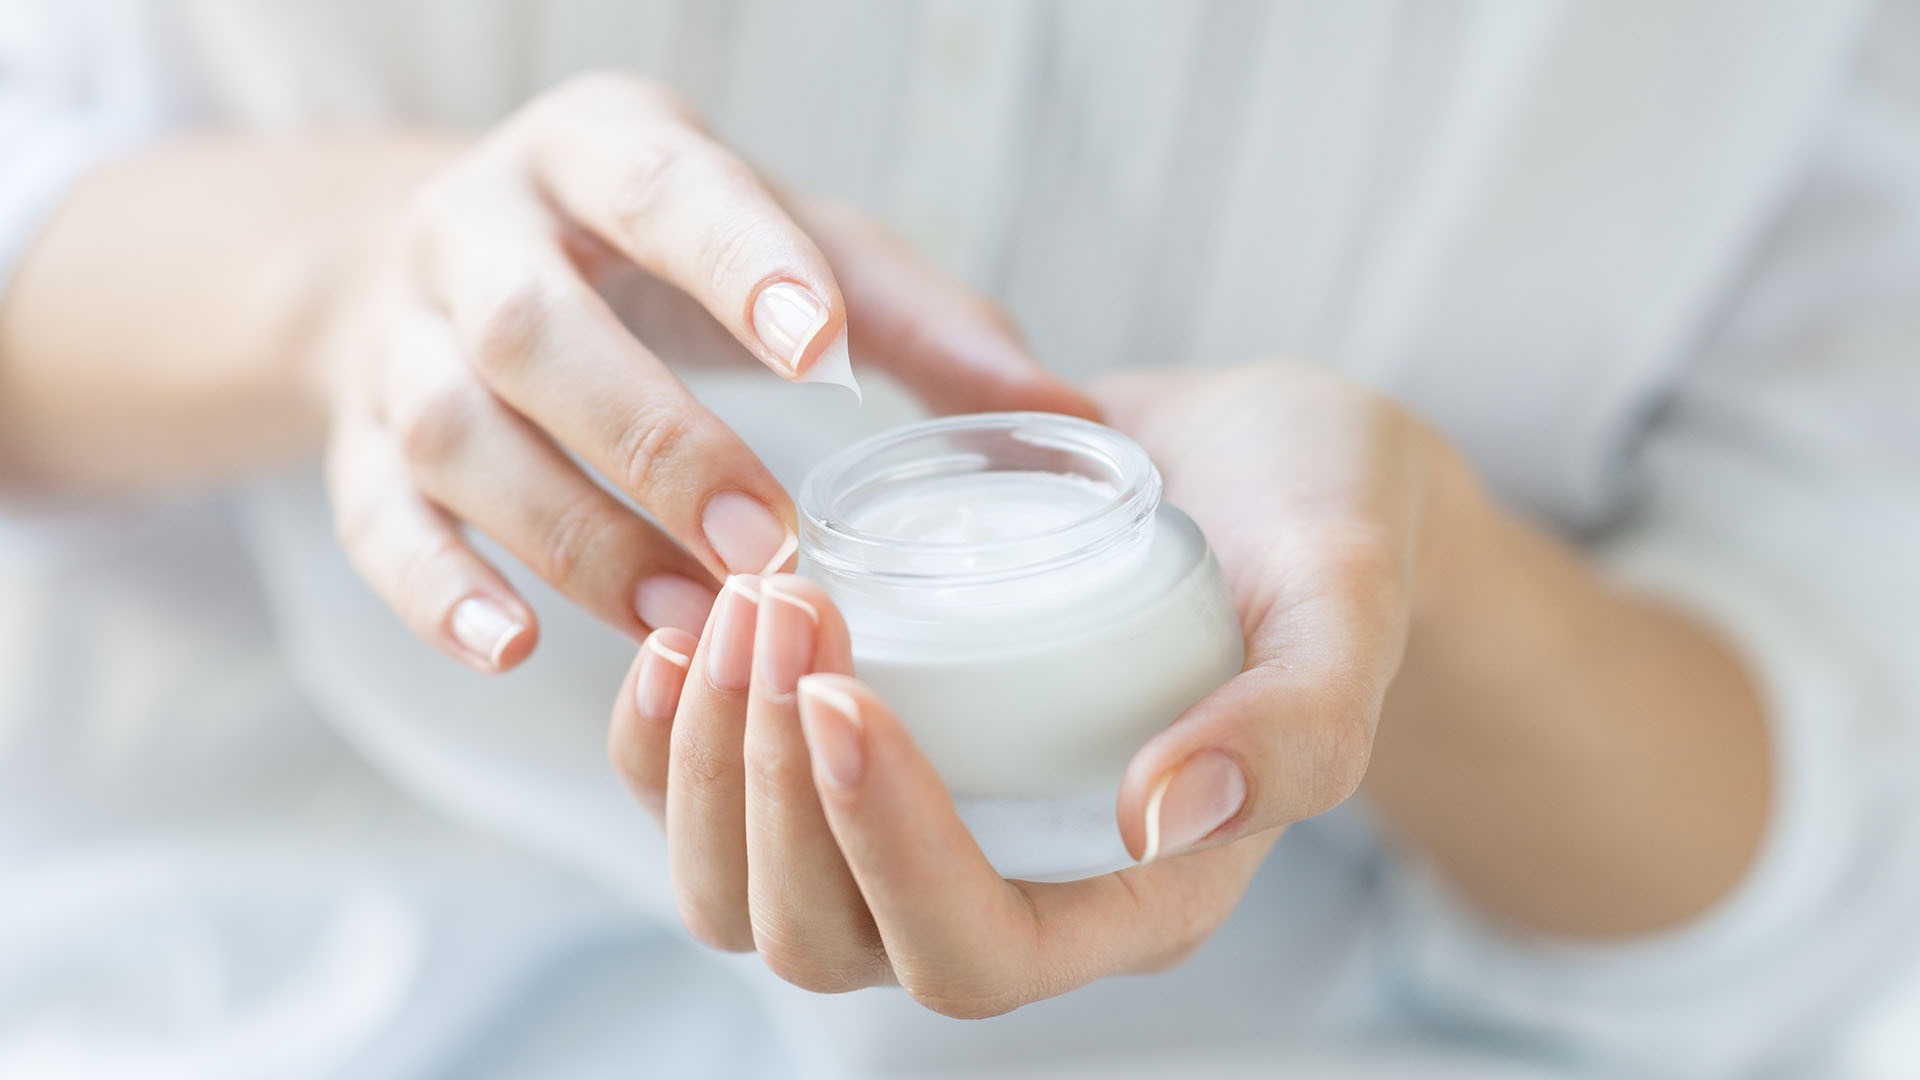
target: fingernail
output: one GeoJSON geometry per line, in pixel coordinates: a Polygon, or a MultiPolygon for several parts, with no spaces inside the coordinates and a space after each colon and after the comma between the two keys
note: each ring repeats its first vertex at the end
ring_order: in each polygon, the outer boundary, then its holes
{"type": "Polygon", "coordinates": [[[463,599],[451,611],[449,626],[452,636],[465,649],[494,668],[499,668],[506,651],[528,629],[500,604],[489,598],[476,596],[463,599]]]}
{"type": "Polygon", "coordinates": [[[1149,799],[1145,816],[1146,838],[1141,863],[1181,852],[1209,835],[1239,812],[1248,795],[1245,777],[1236,762],[1223,752],[1208,750],[1194,755],[1164,778],[1149,799]]]}
{"type": "Polygon", "coordinates": [[[759,579],[751,575],[737,575],[728,578],[715,602],[713,635],[707,650],[708,679],[715,688],[724,691],[743,691],[750,681],[756,615],[759,598],[759,579]]]}
{"type": "Polygon", "coordinates": [[[782,568],[798,547],[797,537],[767,506],[751,496],[738,492],[722,492],[709,499],[702,516],[702,530],[707,540],[729,571],[738,574],[770,573],[782,568]]]}
{"type": "Polygon", "coordinates": [[[674,628],[697,635],[705,623],[715,598],[713,590],[688,578],[672,574],[661,574],[642,580],[635,593],[635,611],[640,620],[651,629],[674,628]]]}
{"type": "Polygon", "coordinates": [[[673,718],[690,663],[690,655],[664,643],[661,634],[657,632],[646,640],[635,690],[635,708],[643,718],[658,722],[665,722],[673,718]]]}
{"type": "Polygon", "coordinates": [[[801,724],[817,776],[836,789],[844,791],[854,789],[863,779],[866,761],[859,720],[859,705],[856,699],[815,673],[801,678],[797,685],[801,724]]]}
{"type": "Polygon", "coordinates": [[[768,602],[761,604],[760,615],[762,622],[759,632],[765,635],[759,644],[760,672],[772,693],[783,695],[793,692],[799,679],[812,670],[819,613],[804,597],[788,592],[790,586],[778,579],[767,579],[762,581],[762,596],[768,602]]]}
{"type": "Polygon", "coordinates": [[[762,288],[753,305],[753,327],[762,344],[783,367],[782,374],[789,378],[799,375],[799,362],[807,347],[828,322],[828,307],[807,288],[793,282],[779,281],[762,288]]]}

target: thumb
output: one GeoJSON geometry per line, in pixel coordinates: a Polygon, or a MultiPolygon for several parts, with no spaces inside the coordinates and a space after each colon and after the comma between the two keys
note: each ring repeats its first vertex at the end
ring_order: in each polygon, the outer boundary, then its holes
{"type": "Polygon", "coordinates": [[[1127,849],[1144,862],[1278,828],[1326,812],[1355,793],[1365,773],[1382,704],[1401,657],[1405,615],[1361,590],[1335,583],[1302,602],[1274,605],[1281,612],[1249,635],[1249,663],[1242,673],[1195,704],[1136,754],[1124,777],[1116,810],[1127,849]]]}
{"type": "Polygon", "coordinates": [[[855,355],[894,376],[932,410],[945,413],[1011,410],[1047,411],[1098,419],[1100,409],[1085,395],[1042,367],[1031,355],[1010,320],[998,306],[923,261],[882,226],[854,210],[821,200],[788,195],[789,205],[832,265],[847,307],[850,345],[855,355]]]}

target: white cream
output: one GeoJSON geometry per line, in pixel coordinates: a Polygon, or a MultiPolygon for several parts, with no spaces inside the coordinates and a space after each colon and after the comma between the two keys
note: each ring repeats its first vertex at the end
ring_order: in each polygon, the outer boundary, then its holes
{"type": "Polygon", "coordinates": [[[1084,421],[1044,414],[982,414],[912,425],[858,444],[818,467],[802,488],[802,570],[820,579],[847,615],[858,674],[893,706],[948,785],[988,857],[1009,876],[1059,878],[1106,871],[1128,862],[1112,813],[1119,777],[1135,750],[1200,697],[1237,672],[1243,658],[1239,630],[1217,565],[1192,520],[1160,501],[1159,477],[1141,450],[1116,432],[1084,421]]]}
{"type": "Polygon", "coordinates": [[[857,403],[862,403],[862,393],[852,370],[847,331],[843,328],[827,348],[795,381],[805,383],[824,383],[843,387],[853,394],[857,403]]]}
{"type": "Polygon", "coordinates": [[[982,543],[1020,539],[1053,531],[1096,513],[1115,495],[1109,486],[1075,475],[1007,471],[932,476],[908,485],[897,486],[846,510],[847,524],[871,535],[898,540],[947,543],[982,543]]]}

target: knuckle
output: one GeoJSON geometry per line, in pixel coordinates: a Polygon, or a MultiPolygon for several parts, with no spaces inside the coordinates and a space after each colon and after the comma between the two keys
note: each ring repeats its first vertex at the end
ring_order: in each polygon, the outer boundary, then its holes
{"type": "Polygon", "coordinates": [[[935,968],[900,971],[901,985],[913,1000],[933,1012],[955,1019],[981,1019],[1002,1015],[1046,995],[1044,990],[1036,992],[1026,988],[1027,979],[1010,970],[1007,965],[983,958],[956,960],[935,968]]]}
{"type": "Polygon", "coordinates": [[[488,405],[484,389],[466,379],[449,381],[422,394],[393,419],[404,457],[416,467],[435,467],[455,459],[472,438],[488,405]]]}
{"type": "Polygon", "coordinates": [[[743,781],[748,791],[774,794],[783,799],[790,799],[790,792],[799,792],[810,801],[813,788],[810,777],[810,764],[803,751],[791,752],[774,745],[775,740],[749,737],[745,745],[743,765],[743,781]]]}
{"type": "Polygon", "coordinates": [[[858,967],[839,961],[825,960],[804,947],[798,947],[781,938],[764,933],[756,933],[756,945],[763,962],[772,973],[789,984],[814,993],[839,994],[863,988],[872,983],[858,967]]]}
{"type": "Polygon", "coordinates": [[[673,775],[671,782],[704,798],[740,798],[743,767],[739,754],[723,749],[720,745],[705,739],[688,738],[674,741],[671,752],[673,775]]]}
{"type": "Polygon", "coordinates": [[[907,986],[907,991],[915,1002],[935,1013],[953,1019],[987,1019],[1009,1013],[1024,1003],[1019,997],[1004,992],[907,986]]]}
{"type": "Polygon", "coordinates": [[[497,376],[514,373],[539,353],[553,326],[569,308],[573,287],[554,274],[529,273],[503,288],[487,309],[478,328],[473,351],[474,362],[481,371],[497,376]]]}
{"type": "Polygon", "coordinates": [[[598,498],[578,498],[566,506],[547,524],[538,551],[536,568],[545,579],[569,591],[591,572],[596,563],[596,556],[606,550],[617,527],[610,514],[598,498]]]}
{"type": "Polygon", "coordinates": [[[686,176],[692,163],[688,148],[682,140],[670,138],[652,138],[638,147],[613,191],[609,210],[616,228],[628,236],[643,236],[668,208],[674,194],[691,180],[686,176]]]}
{"type": "Polygon", "coordinates": [[[680,919],[688,932],[695,940],[712,949],[732,953],[746,953],[755,950],[751,928],[743,918],[726,918],[709,911],[707,906],[685,895],[679,895],[675,901],[680,919]]]}
{"type": "Polygon", "coordinates": [[[645,500],[647,496],[671,488],[683,472],[689,456],[697,456],[698,427],[687,410],[662,403],[634,418],[617,437],[614,449],[614,479],[628,492],[645,500]]]}
{"type": "Polygon", "coordinates": [[[768,262],[767,253],[782,251],[787,245],[785,229],[760,214],[742,210],[726,215],[714,224],[706,238],[700,259],[701,273],[713,295],[726,296],[746,291],[740,286],[765,276],[763,268],[768,262]]]}
{"type": "Polygon", "coordinates": [[[472,152],[447,165],[417,184],[407,197],[397,222],[396,249],[412,266],[439,271],[464,255],[468,238],[487,217],[487,206],[495,200],[494,190],[497,183],[488,157],[472,152]]]}

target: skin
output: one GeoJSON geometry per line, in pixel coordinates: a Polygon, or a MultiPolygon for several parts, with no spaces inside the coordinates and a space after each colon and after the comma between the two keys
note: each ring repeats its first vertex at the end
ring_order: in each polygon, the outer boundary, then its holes
{"type": "Polygon", "coordinates": [[[1212,538],[1244,624],[1249,658],[1242,674],[1188,710],[1134,757],[1118,800],[1117,824],[1135,855],[1147,854],[1154,791],[1197,754],[1223,753],[1245,776],[1246,801],[1221,826],[1129,870],[1064,885],[1002,880],[979,853],[940,782],[884,702],[852,677],[844,623],[819,586],[795,577],[734,579],[700,639],[666,631],[641,650],[613,718],[610,754],[637,797],[663,819],[680,910],[692,933],[719,949],[756,949],[775,973],[822,992],[898,982],[927,1007],[959,1018],[993,1015],[1112,974],[1158,970],[1185,957],[1223,923],[1283,828],[1364,791],[1397,840],[1434,863],[1468,899],[1517,928],[1599,939],[1669,929],[1708,909],[1739,880],[1763,828],[1770,783],[1762,710],[1746,673],[1718,640],[1685,617],[1605,584],[1556,543],[1495,507],[1455,452],[1401,408],[1318,368],[1271,362],[1228,371],[1126,375],[1095,387],[1109,420],[1141,441],[1161,465],[1168,493],[1212,538]],[[723,622],[730,605],[755,611],[748,651],[723,622]]]}
{"type": "Polygon", "coordinates": [[[718,577],[791,557],[792,504],[762,463],[679,383],[660,355],[755,358],[787,378],[807,369],[846,328],[864,362],[889,371],[939,411],[1029,407],[1091,415],[1091,403],[1035,365],[994,306],[928,270],[869,220],[823,201],[776,190],[710,137],[668,90],[619,74],[592,74],[543,94],[475,143],[425,136],[319,137],[286,145],[235,136],[186,137],[101,170],[83,183],[36,244],[0,306],[0,480],[17,491],[114,492],[198,482],[323,453],[339,538],[362,576],[421,637],[480,671],[512,669],[537,643],[536,614],[467,541],[465,527],[487,533],[571,600],[638,641],[656,625],[699,625],[718,577]],[[763,341],[752,314],[763,289],[795,285],[819,301],[824,319],[798,355],[763,341]],[[720,495],[759,509],[768,527],[733,545],[717,544],[708,513],[720,495]],[[461,640],[455,610],[472,601],[493,611],[491,643],[461,640]],[[665,581],[677,603],[656,607],[680,622],[649,615],[644,588],[665,581]],[[653,523],[623,505],[608,486],[648,511],[653,523]]]}
{"type": "Polygon", "coordinates": [[[1174,964],[1221,925],[1283,827],[1363,791],[1394,835],[1490,914],[1529,930],[1602,938],[1672,928],[1712,906],[1740,878],[1763,827],[1770,787],[1762,709],[1749,678],[1718,638],[1681,615],[1611,587],[1559,544],[1494,506],[1446,443],[1395,404],[1309,366],[1278,364],[1110,379],[1089,399],[1042,372],[994,307],[928,270],[857,213],[767,184],[658,87],[606,73],[557,87],[475,142],[404,133],[273,142],[218,135],[182,138],[96,171],[55,215],[0,303],[0,480],[12,494],[163,491],[322,455],[342,543],[368,581],[421,636],[481,672],[511,669],[536,646],[537,617],[465,539],[478,528],[609,625],[646,642],[615,706],[609,748],[620,773],[666,828],[682,915],[695,935],[722,949],[754,949],[787,980],[824,991],[895,981],[941,1013],[986,1016],[1111,975],[1174,964]],[[1176,720],[1132,761],[1116,810],[1119,830],[1145,865],[1080,883],[1041,886],[994,876],[953,814],[950,798],[882,702],[852,679],[844,625],[823,594],[772,566],[730,564],[702,525],[717,494],[743,493],[791,529],[792,505],[735,435],[690,398],[659,358],[731,353],[790,375],[815,361],[843,326],[864,363],[887,369],[939,410],[1030,408],[1104,415],[1149,448],[1175,501],[1206,529],[1229,576],[1250,648],[1246,671],[1176,720]],[[1193,838],[1164,827],[1174,774],[1195,761],[1227,762],[1245,790],[1226,821],[1193,838]],[[754,298],[777,281],[810,290],[827,314],[797,359],[758,336],[754,298]],[[478,597],[519,627],[504,649],[482,654],[454,634],[453,611],[478,597]],[[685,625],[643,619],[636,594],[665,575],[699,590],[685,625]],[[607,494],[608,487],[647,509],[657,527],[607,494]]]}

